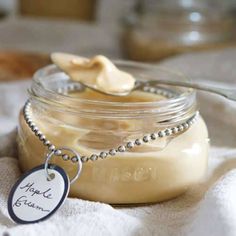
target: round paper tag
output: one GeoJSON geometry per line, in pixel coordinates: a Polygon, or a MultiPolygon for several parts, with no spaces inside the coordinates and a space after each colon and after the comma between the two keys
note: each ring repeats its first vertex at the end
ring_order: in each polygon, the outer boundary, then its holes
{"type": "Polygon", "coordinates": [[[54,176],[52,180],[48,180],[45,173],[44,166],[43,164],[32,169],[23,175],[16,183],[13,187],[9,195],[8,202],[8,211],[10,216],[15,222],[23,224],[31,223],[35,223],[44,220],[52,215],[63,203],[69,192],[69,179],[67,175],[63,169],[58,166],[54,165],[48,165],[50,175],[54,176]]]}

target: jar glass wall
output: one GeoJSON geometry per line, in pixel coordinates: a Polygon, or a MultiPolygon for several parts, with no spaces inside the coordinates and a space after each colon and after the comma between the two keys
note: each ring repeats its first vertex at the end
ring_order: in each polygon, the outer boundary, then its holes
{"type": "MultiPolygon", "coordinates": [[[[127,141],[139,139],[146,135],[168,128],[176,127],[193,116],[197,110],[195,91],[178,87],[153,87],[147,86],[141,91],[136,91],[125,97],[117,97],[105,95],[86,89],[70,80],[68,76],[54,66],[49,66],[36,73],[30,91],[30,98],[32,110],[32,117],[35,123],[51,142],[58,147],[66,146],[75,150],[82,156],[88,156],[115,148],[121,145],[125,145],[127,141]],[[76,88],[68,92],[68,88],[76,88]]],[[[177,134],[172,134],[162,138],[148,141],[136,146],[126,152],[118,153],[114,156],[109,156],[105,159],[99,159],[95,161],[89,161],[83,164],[83,169],[80,177],[71,187],[70,196],[113,204],[128,204],[149,203],[167,200],[185,192],[187,188],[201,181],[205,174],[207,168],[208,146],[208,135],[206,125],[199,114],[195,122],[187,129],[177,134]]],[[[19,159],[22,170],[25,171],[44,162],[47,150],[27,125],[21,112],[19,117],[18,140],[19,159]]],[[[183,80],[187,79],[181,74],[154,66],[124,61],[114,62],[119,68],[132,74],[137,78],[143,80],[164,79],[183,80]]],[[[61,158],[55,157],[52,161],[64,168],[71,177],[75,174],[77,166],[69,161],[65,161],[61,158]]]]}

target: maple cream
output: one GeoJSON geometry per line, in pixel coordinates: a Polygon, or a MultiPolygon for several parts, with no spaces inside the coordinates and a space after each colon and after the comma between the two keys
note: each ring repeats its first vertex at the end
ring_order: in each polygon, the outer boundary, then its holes
{"type": "MultiPolygon", "coordinates": [[[[33,120],[50,141],[58,147],[67,146],[79,152],[81,156],[87,156],[116,147],[130,140],[143,137],[145,134],[175,126],[184,119],[195,112],[196,106],[194,93],[184,91],[180,96],[181,102],[175,104],[176,100],[150,92],[136,91],[125,97],[119,97],[102,94],[88,89],[82,91],[70,91],[66,96],[58,94],[53,95],[45,88],[55,86],[60,86],[60,83],[70,83],[71,81],[66,75],[63,77],[49,68],[44,68],[44,76],[34,78],[33,84],[31,89],[32,101],[33,120]],[[176,120],[171,121],[171,113],[176,120]],[[38,89],[39,82],[43,86],[38,89]],[[55,80],[51,80],[53,75],[55,80]]],[[[173,198],[183,193],[191,186],[200,182],[204,177],[207,169],[208,151],[209,146],[207,129],[204,120],[199,116],[196,122],[187,130],[177,135],[151,141],[135,147],[129,151],[92,162],[84,163],[80,178],[71,186],[70,196],[89,200],[115,204],[132,204],[157,202],[173,198]]],[[[44,162],[47,151],[25,122],[21,112],[19,122],[18,146],[20,164],[23,171],[27,170],[44,162]]],[[[69,161],[64,161],[60,158],[54,158],[54,162],[63,167],[72,178],[77,167],[69,161]]],[[[138,69],[135,78],[140,72],[142,66],[137,64],[138,69]]],[[[148,68],[143,68],[146,74],[148,68]]],[[[135,72],[134,67],[129,70],[135,72]]]]}
{"type": "Polygon", "coordinates": [[[51,56],[52,61],[61,69],[69,75],[72,80],[80,82],[83,84],[96,89],[102,92],[107,93],[120,93],[129,92],[134,88],[135,80],[131,74],[125,72],[120,70],[107,58],[103,56],[99,55],[94,57],[90,59],[70,54],[60,53],[53,53],[51,56]]]}

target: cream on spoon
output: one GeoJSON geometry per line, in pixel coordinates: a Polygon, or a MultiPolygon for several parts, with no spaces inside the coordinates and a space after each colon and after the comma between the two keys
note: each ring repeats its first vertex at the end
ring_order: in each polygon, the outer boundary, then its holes
{"type": "Polygon", "coordinates": [[[55,64],[66,73],[67,73],[72,80],[77,81],[88,87],[99,91],[108,94],[121,96],[122,94],[126,94],[133,90],[135,83],[135,79],[133,76],[126,72],[119,70],[110,60],[103,56],[99,55],[94,57],[90,59],[70,54],[62,53],[52,53],[51,58],[54,64],[55,64]]]}

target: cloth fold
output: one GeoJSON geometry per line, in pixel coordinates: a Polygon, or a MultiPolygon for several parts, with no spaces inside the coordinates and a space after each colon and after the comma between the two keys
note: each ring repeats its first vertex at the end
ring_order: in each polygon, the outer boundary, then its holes
{"type": "MultiPolygon", "coordinates": [[[[13,158],[16,154],[16,147],[15,143],[16,131],[8,132],[16,126],[18,112],[26,98],[25,88],[29,87],[29,81],[0,85],[0,112],[1,118],[0,143],[0,235],[8,234],[12,236],[53,235],[66,235],[70,236],[79,235],[143,235],[175,235],[206,236],[210,235],[219,236],[225,235],[230,236],[236,235],[236,148],[235,144],[236,136],[236,104],[218,96],[199,93],[201,113],[207,122],[210,134],[212,146],[210,152],[209,167],[206,179],[201,183],[192,187],[183,195],[173,200],[148,206],[130,207],[113,207],[105,204],[69,198],[58,212],[46,221],[29,225],[18,225],[10,220],[7,210],[7,199],[10,189],[20,175],[17,158],[13,158]]],[[[236,83],[236,50],[224,50],[217,52],[184,55],[164,62],[163,65],[178,69],[194,77],[205,77],[224,80],[226,82],[236,83]]]]}

